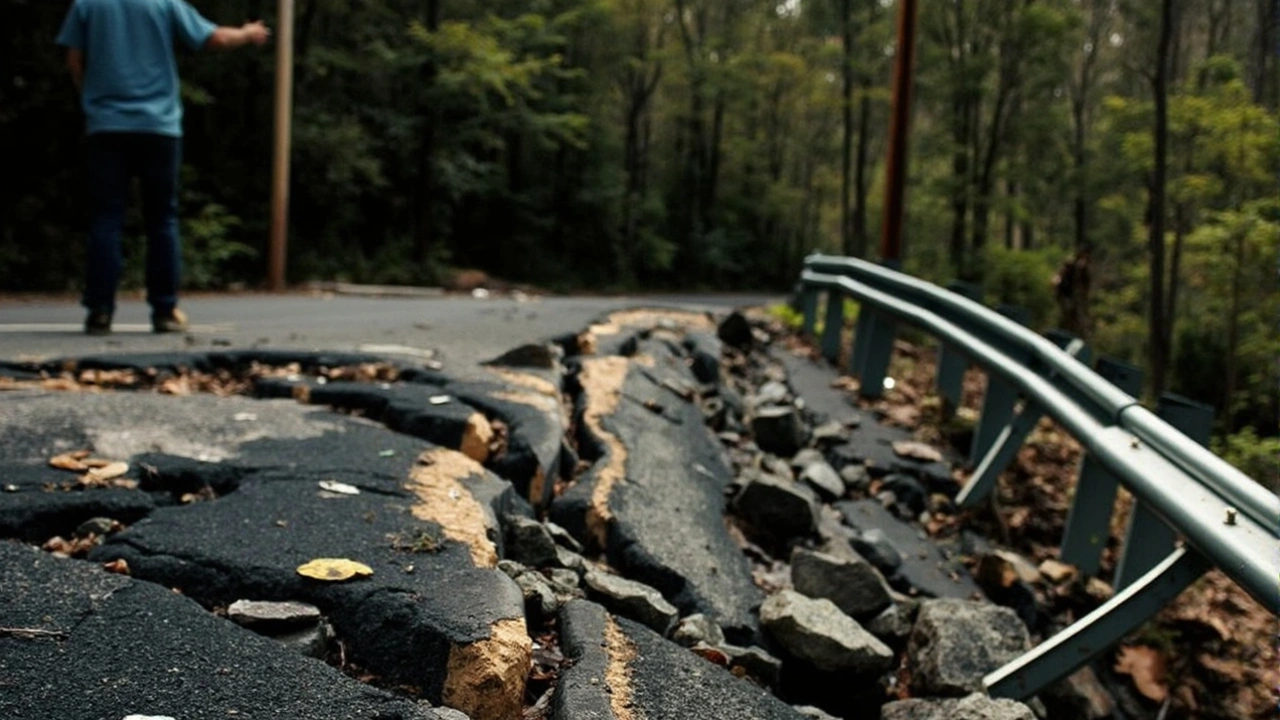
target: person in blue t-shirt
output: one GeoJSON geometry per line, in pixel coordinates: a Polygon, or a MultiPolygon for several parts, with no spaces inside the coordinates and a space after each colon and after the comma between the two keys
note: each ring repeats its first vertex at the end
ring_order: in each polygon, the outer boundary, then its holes
{"type": "Polygon", "coordinates": [[[266,43],[271,33],[260,21],[237,27],[220,27],[209,21],[184,0],[75,0],[55,41],[68,50],[67,63],[82,102],[86,120],[89,188],[92,207],[87,256],[87,280],[82,302],[88,310],[84,331],[97,335],[110,333],[121,266],[121,239],[130,179],[139,177],[148,245],[146,265],[147,298],[154,332],[178,332],[186,329],[187,317],[177,306],[180,271],[180,252],[177,215],[183,108],[180,98],[175,43],[195,52],[205,48],[219,50],[266,43]]]}

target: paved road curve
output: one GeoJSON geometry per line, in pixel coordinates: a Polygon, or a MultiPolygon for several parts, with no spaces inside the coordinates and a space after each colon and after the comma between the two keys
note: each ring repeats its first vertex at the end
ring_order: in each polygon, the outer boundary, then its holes
{"type": "Polygon", "coordinates": [[[437,352],[450,371],[462,371],[520,344],[578,330],[607,311],[643,305],[678,306],[688,308],[723,308],[770,303],[780,298],[766,295],[668,295],[613,297],[545,297],[521,302],[503,295],[482,300],[455,296],[431,298],[372,298],[318,293],[313,295],[258,295],[193,297],[182,302],[194,324],[189,335],[157,336],[149,332],[147,305],[135,300],[122,302],[117,312],[114,335],[101,338],[82,335],[83,309],[71,302],[0,302],[0,359],[12,360],[109,352],[115,353],[208,348],[211,344],[339,350],[354,350],[363,345],[395,345],[437,352]]]}

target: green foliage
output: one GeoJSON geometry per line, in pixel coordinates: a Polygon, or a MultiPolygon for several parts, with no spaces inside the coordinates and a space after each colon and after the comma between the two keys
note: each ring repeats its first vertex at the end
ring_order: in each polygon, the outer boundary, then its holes
{"type": "Polygon", "coordinates": [[[1213,451],[1225,460],[1272,491],[1280,493],[1280,437],[1260,437],[1253,427],[1245,427],[1241,431],[1227,435],[1213,444],[1213,451]]]}
{"type": "Polygon", "coordinates": [[[1014,251],[997,246],[986,248],[983,255],[983,268],[985,299],[989,305],[1009,304],[1027,309],[1031,314],[1031,327],[1042,329],[1054,324],[1057,314],[1052,279],[1065,255],[1061,250],[1051,247],[1033,250],[1014,251]]]}
{"type": "Polygon", "coordinates": [[[194,213],[183,218],[181,225],[183,276],[185,286],[196,289],[213,289],[226,287],[227,278],[233,276],[228,267],[238,259],[254,259],[258,251],[244,243],[231,239],[235,231],[241,224],[240,219],[229,213],[225,207],[215,203],[207,203],[194,213]]]}

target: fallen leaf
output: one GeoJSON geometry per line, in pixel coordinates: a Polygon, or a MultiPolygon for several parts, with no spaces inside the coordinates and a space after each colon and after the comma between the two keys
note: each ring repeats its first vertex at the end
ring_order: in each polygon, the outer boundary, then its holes
{"type": "Polygon", "coordinates": [[[897,441],[892,444],[892,448],[897,455],[904,457],[916,459],[928,462],[940,462],[943,458],[941,453],[936,449],[924,443],[916,441],[897,441]]]}
{"type": "Polygon", "coordinates": [[[128,472],[129,468],[128,463],[118,461],[110,462],[94,467],[92,466],[81,479],[82,484],[93,486],[106,484],[107,481],[118,478],[128,472]]]}
{"type": "Polygon", "coordinates": [[[297,568],[298,574],[318,580],[329,581],[342,581],[359,576],[371,576],[374,572],[369,566],[351,560],[339,558],[318,558],[302,565],[297,568]]]}
{"type": "Polygon", "coordinates": [[[321,490],[340,495],[356,495],[360,494],[360,490],[356,487],[348,484],[330,480],[325,480],[318,483],[321,490]]]}
{"type": "Polygon", "coordinates": [[[716,648],[706,645],[699,645],[691,648],[692,652],[715,664],[724,667],[729,665],[729,658],[726,653],[716,648]]]}
{"type": "Polygon", "coordinates": [[[1169,687],[1165,681],[1166,663],[1164,656],[1156,649],[1146,646],[1139,645],[1121,647],[1117,655],[1115,672],[1129,676],[1133,679],[1135,687],[1143,696],[1157,703],[1163,703],[1169,694],[1169,687]]]}
{"type": "Polygon", "coordinates": [[[49,460],[50,466],[60,469],[79,472],[82,472],[90,468],[82,460],[88,457],[92,453],[88,450],[80,450],[58,455],[49,460]]]}
{"type": "Polygon", "coordinates": [[[124,559],[118,559],[104,564],[102,568],[108,572],[124,575],[130,575],[130,569],[127,563],[124,559]]]}

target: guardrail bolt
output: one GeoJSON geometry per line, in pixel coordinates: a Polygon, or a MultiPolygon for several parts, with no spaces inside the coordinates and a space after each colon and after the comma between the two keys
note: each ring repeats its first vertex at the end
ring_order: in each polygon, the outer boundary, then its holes
{"type": "Polygon", "coordinates": [[[1130,447],[1133,449],[1140,449],[1140,440],[1136,437],[1130,437],[1130,447]]]}
{"type": "Polygon", "coordinates": [[[1237,510],[1232,507],[1227,507],[1225,511],[1225,525],[1232,526],[1236,524],[1237,510]]]}

